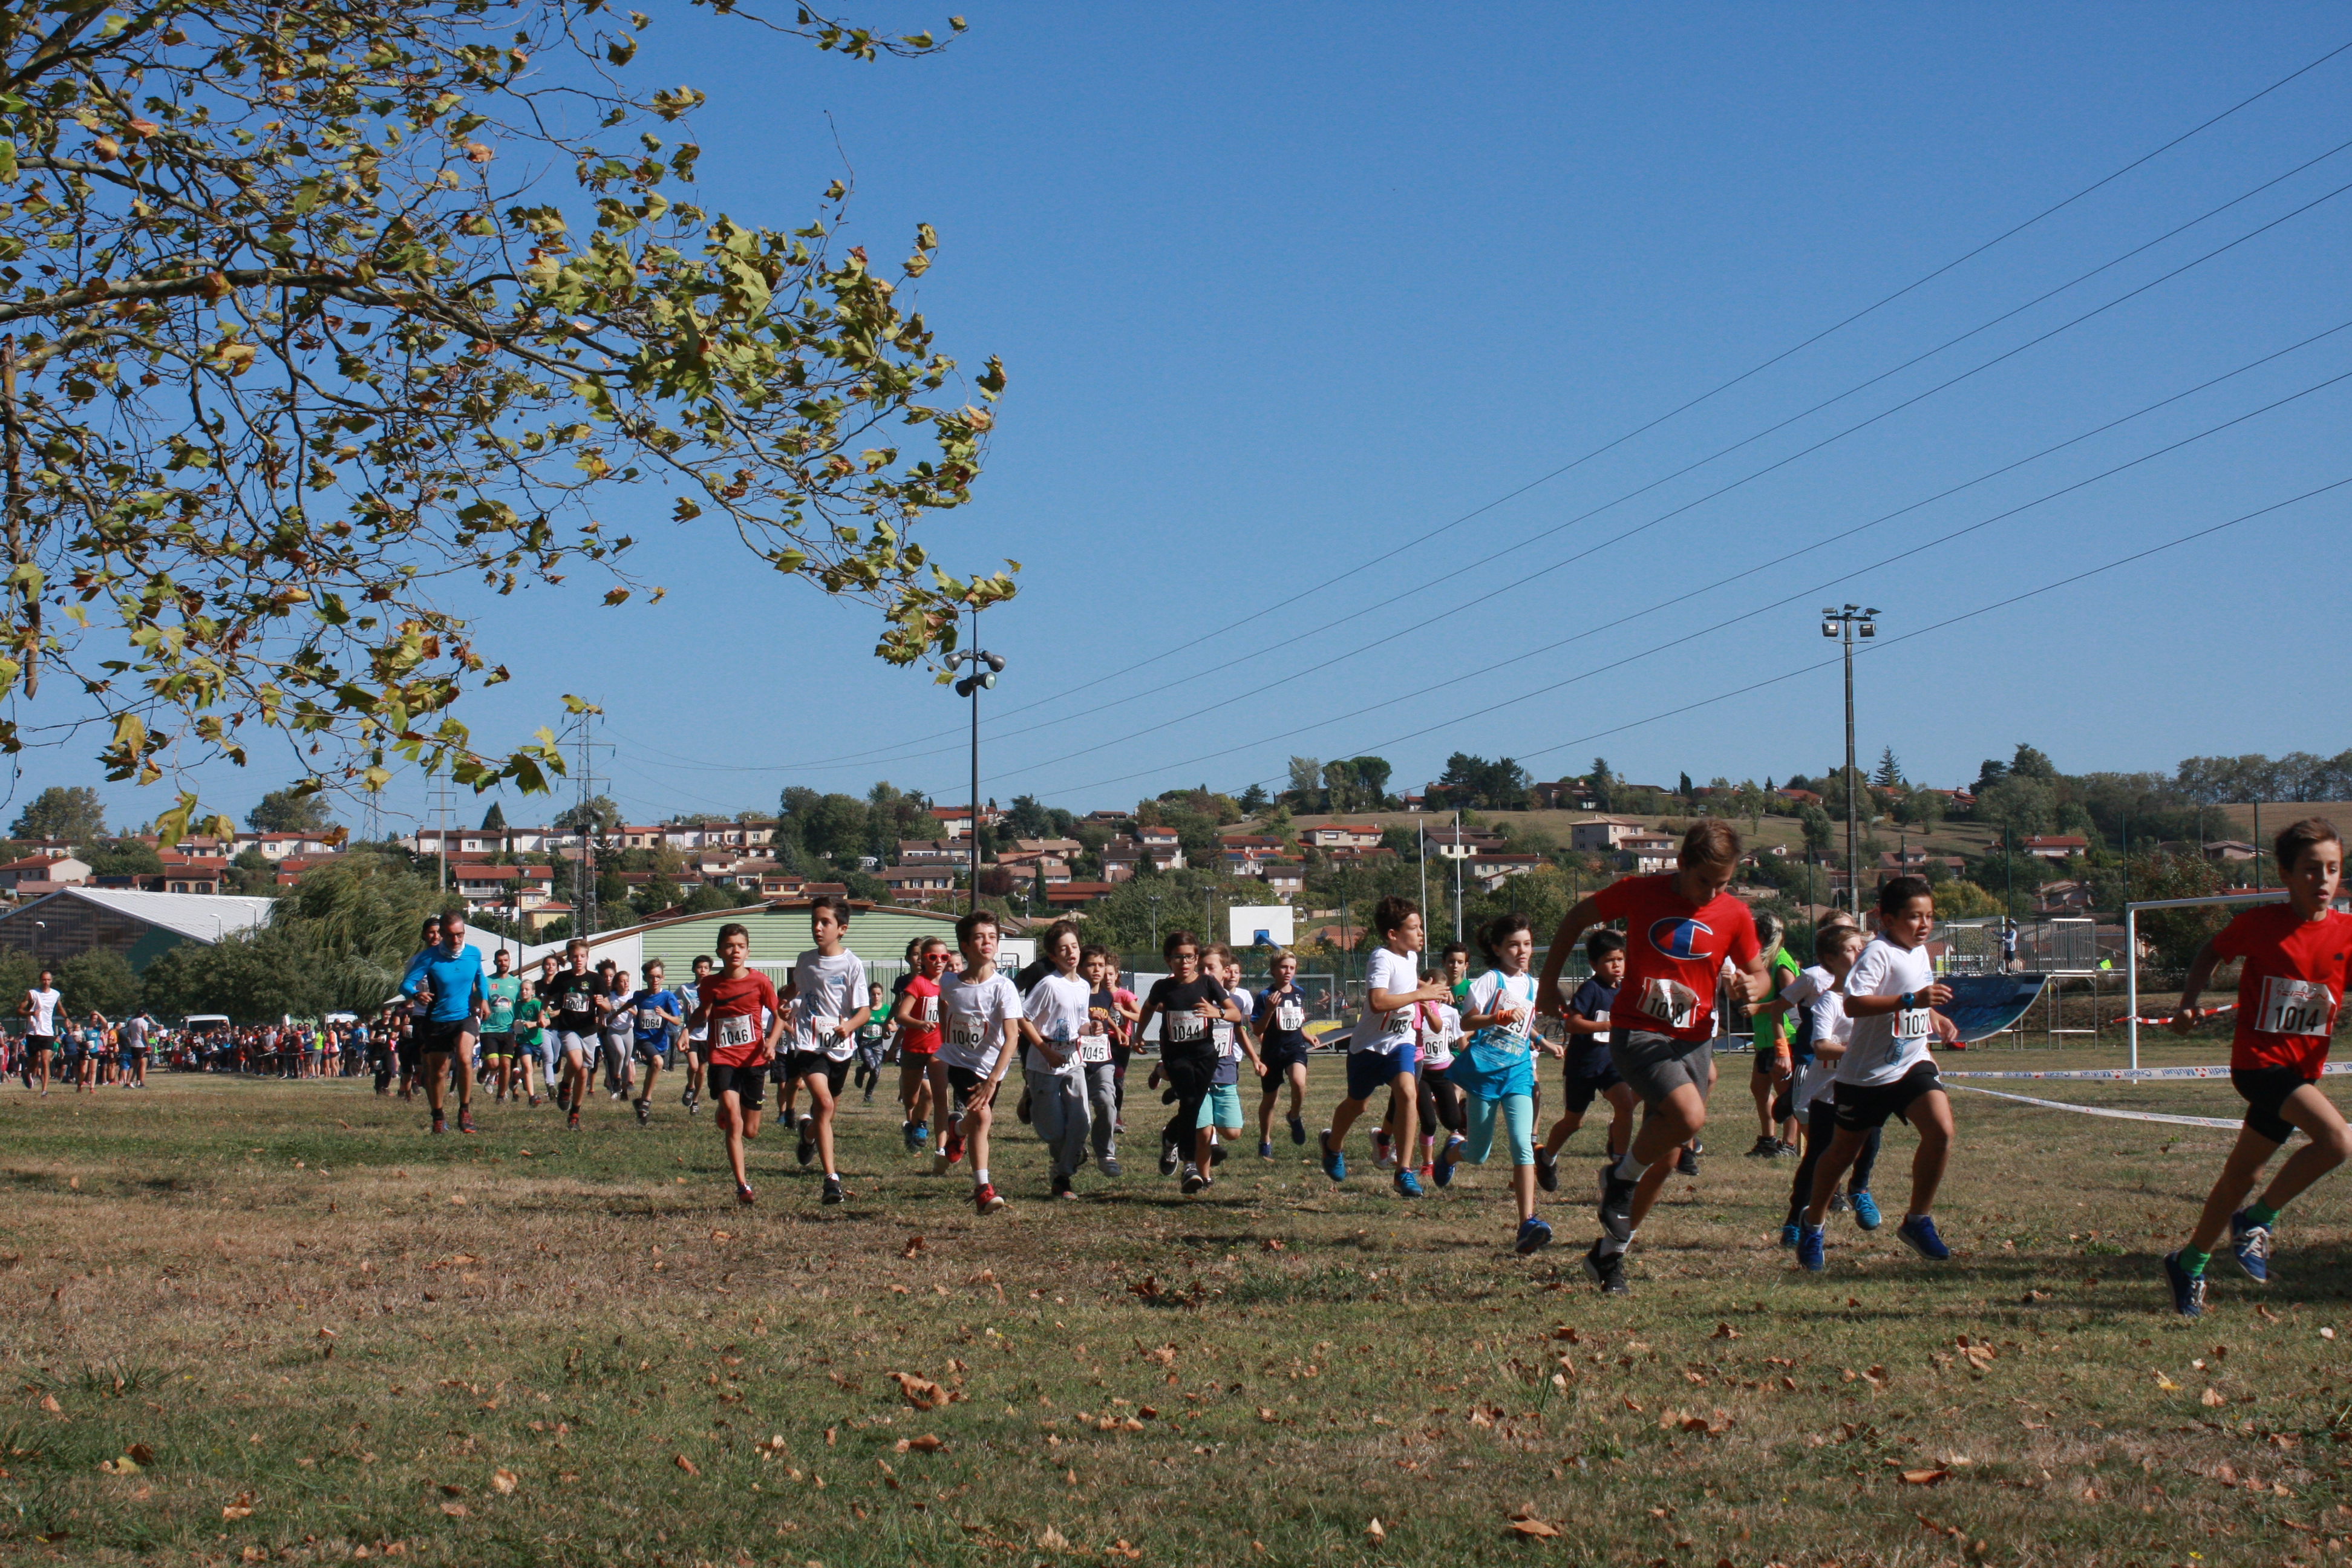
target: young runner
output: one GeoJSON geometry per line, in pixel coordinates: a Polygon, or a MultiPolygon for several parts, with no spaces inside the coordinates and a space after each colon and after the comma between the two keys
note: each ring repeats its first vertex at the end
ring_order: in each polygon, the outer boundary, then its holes
{"type": "Polygon", "coordinates": [[[1212,1022],[1212,1040],[1219,1055],[1209,1095],[1203,1101],[1199,1126],[1210,1135],[1209,1171],[1227,1159],[1224,1142],[1239,1138],[1245,1126],[1239,1092],[1242,1059],[1246,1056],[1253,1077],[1263,1077],[1263,1063],[1247,1025],[1255,1005],[1255,996],[1240,984],[1242,968],[1228,944],[1213,942],[1203,954],[1202,971],[1224,987],[1230,1010],[1226,1017],[1212,1022]]]}
{"type": "Polygon", "coordinates": [[[2275,837],[2274,848],[2288,901],[2245,910],[2200,948],[2190,966],[2172,1027],[2185,1035],[2211,1012],[2196,1005],[2218,963],[2242,960],[2231,1066],[2231,1084],[2249,1105],[2242,1127],[2186,1245],[2164,1259],[2176,1310],[2185,1317],[2200,1317],[2205,1305],[2207,1260],[2226,1235],[2233,1258],[2251,1279],[2267,1284],[2280,1210],[2352,1153],[2352,1132],[2331,1100],[2317,1088],[2347,982],[2347,957],[2352,957],[2352,917],[2331,908],[2342,884],[2344,844],[2333,824],[2315,816],[2294,824],[2275,837]],[[2269,1160],[2298,1128],[2309,1141],[2281,1166],[2257,1202],[2244,1202],[2269,1160]]]}
{"type": "Polygon", "coordinates": [[[641,987],[632,998],[635,1055],[644,1070],[633,1105],[641,1126],[649,1124],[651,1099],[658,1073],[667,1056],[670,1030],[682,1020],[679,999],[664,985],[664,965],[657,959],[643,965],[641,987]]]}
{"type": "Polygon", "coordinates": [[[494,954],[492,973],[484,980],[488,999],[481,1042],[485,1063],[494,1083],[494,1103],[522,1097],[514,1086],[515,1057],[514,1019],[522,983],[511,969],[511,955],[502,945],[494,954]]]}
{"type": "Polygon", "coordinates": [[[1441,1186],[1450,1184],[1456,1163],[1484,1163],[1490,1156],[1498,1112],[1510,1143],[1518,1223],[1513,1247],[1523,1256],[1550,1245],[1552,1228],[1537,1215],[1533,1132],[1534,1047],[1559,1055],[1559,1048],[1534,1034],[1536,982],[1528,971],[1533,951],[1532,929],[1524,914],[1496,917],[1482,936],[1482,945],[1495,967],[1469,983],[1461,1026],[1475,1032],[1446,1072],[1466,1096],[1466,1133],[1453,1133],[1438,1158],[1434,1178],[1441,1186]]]}
{"type": "Polygon", "coordinates": [[[1599,1215],[1602,1233],[1585,1258],[1586,1273],[1606,1294],[1626,1293],[1622,1256],[1672,1169],[1670,1159],[1706,1124],[1707,1090],[1713,1077],[1710,1042],[1718,975],[1727,957],[1741,971],[1738,988],[1751,997],[1761,992],[1764,964],[1748,909],[1727,893],[1743,848],[1738,834],[1727,822],[1711,818],[1694,825],[1684,837],[1676,872],[1623,878],[1580,901],[1563,917],[1554,935],[1538,988],[1538,1008],[1550,1016],[1566,1014],[1558,977],[1574,943],[1591,927],[1622,918],[1628,935],[1626,974],[1612,1010],[1612,1064],[1646,1108],[1643,1122],[1623,1157],[1601,1168],[1599,1215]]]}
{"type": "Polygon", "coordinates": [[[1202,971],[1201,943],[1192,931],[1180,929],[1165,937],[1161,949],[1171,973],[1155,982],[1143,1001],[1133,1037],[1140,1039],[1155,1016],[1161,1023],[1160,1068],[1172,1084],[1177,1109],[1161,1133],[1160,1174],[1181,1173],[1181,1190],[1190,1195],[1212,1184],[1210,1133],[1202,1120],[1202,1109],[1211,1100],[1221,1055],[1212,1027],[1218,1021],[1233,1023],[1237,1017],[1219,980],[1202,971]]]}
{"type": "Polygon", "coordinates": [[[939,1162],[935,1173],[943,1174],[955,1157],[949,1150],[952,1141],[959,1154],[961,1144],[949,1128],[950,1096],[945,1066],[940,1060],[940,982],[947,971],[947,943],[938,937],[920,940],[911,972],[892,1013],[898,1030],[903,1142],[910,1153],[922,1148],[929,1136],[932,1118],[939,1122],[939,1162]]]}
{"type": "MultiPolygon", "coordinates": [[[[423,1040],[422,1025],[425,1005],[412,999],[395,1005],[400,1007],[397,1057],[400,1072],[399,1097],[404,1101],[412,1100],[421,1073],[420,1056],[423,1040]]],[[[409,962],[412,968],[442,942],[439,917],[427,917],[421,931],[421,947],[409,962]]]]}
{"type": "Polygon", "coordinates": [[[1113,1083],[1118,1113],[1113,1123],[1115,1134],[1124,1135],[1123,1107],[1124,1085],[1129,1059],[1139,1045],[1140,1001],[1135,993],[1120,984],[1120,970],[1117,957],[1106,949],[1108,986],[1117,1012],[1126,1026],[1113,1047],[1113,1083]]]}
{"type": "MultiPolygon", "coordinates": [[[[1792,1061],[1800,1078],[1792,1100],[1804,1128],[1805,1151],[1792,1181],[1789,1210],[1780,1236],[1783,1247],[1795,1247],[1801,1237],[1802,1210],[1810,1204],[1813,1176],[1835,1133],[1835,1074],[1853,1030],[1840,990],[1864,944],[1863,933],[1852,925],[1822,925],[1816,931],[1814,963],[1781,989],[1778,1005],[1793,1011],[1799,1023],[1790,1037],[1792,1061]]],[[[1847,1184],[1851,1205],[1863,1230],[1876,1230],[1882,1219],[1868,1187],[1883,1131],[1873,1127],[1852,1167],[1847,1184]]]]}
{"type": "Polygon", "coordinates": [[[858,1029],[867,1018],[869,988],[862,959],[843,945],[850,911],[845,898],[822,894],[812,903],[810,914],[814,948],[801,952],[794,963],[784,997],[793,1007],[791,1051],[786,1077],[787,1086],[805,1085],[811,1110],[799,1121],[798,1163],[806,1167],[814,1154],[823,1156],[823,1203],[831,1206],[845,1201],[835,1159],[835,1122],[836,1101],[846,1079],[858,1029]]]}
{"type": "Polygon", "coordinates": [[[1759,940],[1766,952],[1770,993],[1750,1015],[1754,1055],[1749,1085],[1761,1131],[1748,1154],[1752,1158],[1785,1158],[1798,1153],[1798,1127],[1793,1107],[1776,1112],[1776,1103],[1790,1100],[1794,1082],[1794,1068],[1786,1014],[1769,1005],[1801,972],[1796,960],[1783,950],[1784,929],[1778,917],[1766,913],[1754,916],[1759,940]]]}
{"type": "Polygon", "coordinates": [[[687,1086],[682,1095],[682,1104],[690,1115],[697,1113],[704,1090],[709,1047],[708,1025],[692,1021],[699,1004],[699,988],[713,968],[710,957],[698,954],[691,963],[692,980],[677,989],[680,1014],[688,1020],[685,1035],[687,1086]]]}
{"type": "Polygon", "coordinates": [[[877,982],[869,982],[867,1017],[856,1035],[856,1064],[852,1085],[863,1090],[862,1103],[871,1105],[875,1089],[880,1080],[886,1052],[891,1037],[890,1008],[886,1002],[883,986],[877,982]]]}
{"type": "Polygon", "coordinates": [[[1303,1144],[1306,1139],[1303,1114],[1311,1040],[1305,1033],[1306,998],[1296,984],[1297,960],[1294,954],[1279,949],[1269,961],[1271,984],[1258,997],[1252,1025],[1260,1040],[1261,1087],[1259,1157],[1272,1159],[1271,1124],[1276,1102],[1286,1084],[1291,1093],[1287,1124],[1292,1143],[1303,1144]]]}
{"type": "Polygon", "coordinates": [[[122,1046],[127,1072],[131,1075],[131,1086],[141,1089],[147,1088],[146,1073],[151,1037],[157,1027],[155,1020],[142,1010],[125,1022],[122,1027],[122,1046]]]}
{"type": "Polygon", "coordinates": [[[1579,1130],[1594,1098],[1601,1098],[1611,1110],[1611,1121],[1604,1146],[1607,1156],[1619,1159],[1631,1143],[1634,1094],[1615,1070],[1610,1056],[1612,1010],[1626,968],[1626,941],[1620,932],[1605,930],[1591,933],[1584,944],[1592,976],[1582,983],[1563,1013],[1570,1041],[1562,1068],[1566,1110],[1550,1130],[1536,1158],[1538,1182],[1545,1192],[1558,1191],[1557,1154],[1568,1139],[1579,1130]]]}
{"type": "Polygon", "coordinates": [[[608,1097],[616,1100],[634,1097],[633,1013],[635,992],[634,977],[610,958],[598,961],[597,972],[606,989],[598,1001],[600,1038],[608,1097]]]}
{"type": "Polygon", "coordinates": [[[748,1205],[756,1200],[748,1180],[745,1142],[756,1139],[766,1079],[766,1066],[784,1031],[784,1007],[766,975],[749,967],[749,931],[743,924],[730,922],[719,930],[718,946],[721,969],[700,979],[693,1023],[706,1029],[710,1048],[706,1080],[740,1203],[748,1205]]]}
{"type": "Polygon", "coordinates": [[[1081,1042],[1088,1028],[1092,989],[1079,973],[1084,950],[1075,921],[1055,921],[1038,945],[1051,970],[1034,981],[1024,998],[1022,1033],[1027,1046],[1024,1060],[1032,1124],[1051,1155],[1050,1193],[1056,1198],[1075,1198],[1073,1178],[1086,1162],[1090,1121],[1081,1042]]]}
{"type": "Polygon", "coordinates": [[[26,1019],[25,1045],[28,1089],[31,1075],[38,1074],[40,1096],[46,1097],[48,1090],[50,1058],[56,1048],[61,993],[55,987],[53,973],[46,967],[38,972],[37,984],[20,998],[18,1015],[26,1019]]]}
{"type": "Polygon", "coordinates": [[[1909,1208],[1895,1235],[1923,1258],[1940,1261],[1951,1256],[1932,1220],[1932,1203],[1948,1162],[1954,1129],[1951,1109],[1931,1054],[1931,1010],[1950,1001],[1950,989],[1936,980],[1925,943],[1934,926],[1933,891],[1925,879],[1902,875],[1882,885],[1879,895],[1879,934],[1865,945],[1841,985],[1845,1015],[1853,1022],[1845,1050],[1835,1069],[1835,1135],[1814,1172],[1811,1201],[1802,1217],[1796,1248],[1801,1265],[1815,1273],[1825,1268],[1823,1225],[1831,1199],[1874,1131],[1891,1115],[1902,1117],[1918,1134],[1909,1208]]]}
{"type": "Polygon", "coordinates": [[[473,1042],[489,1006],[479,952],[467,942],[464,913],[454,910],[440,918],[441,943],[413,959],[399,988],[403,995],[425,1006],[420,1059],[431,1117],[431,1133],[441,1134],[447,1131],[444,1112],[445,1092],[450,1074],[455,1072],[459,1100],[458,1130],[464,1135],[476,1131],[470,1113],[473,1042]]]}
{"type": "MultiPolygon", "coordinates": [[[[1350,1039],[1347,1067],[1347,1092],[1318,1142],[1325,1173],[1336,1183],[1346,1180],[1344,1144],[1348,1130],[1361,1114],[1370,1096],[1386,1087],[1398,1111],[1397,1147],[1412,1149],[1418,1120],[1415,1033],[1420,1002],[1451,1000],[1450,986],[1420,984],[1416,956],[1425,942],[1421,913],[1412,901],[1392,895],[1381,900],[1374,912],[1374,924],[1383,944],[1371,954],[1366,973],[1366,1005],[1350,1039]]],[[[1408,1198],[1424,1195],[1416,1173],[1401,1163],[1393,1181],[1399,1194],[1408,1198]]]]}
{"type": "Polygon", "coordinates": [[[566,969],[551,982],[543,1000],[554,1016],[557,1042],[563,1061],[556,1102],[567,1111],[567,1129],[577,1131],[600,1041],[599,1013],[606,994],[605,981],[587,965],[588,942],[576,937],[566,945],[566,969]]]}
{"type": "Polygon", "coordinates": [[[541,1097],[533,1088],[531,1074],[534,1064],[541,1059],[544,1049],[545,1007],[534,981],[523,981],[516,1005],[513,1030],[514,1058],[520,1080],[520,1089],[533,1110],[541,1104],[541,1097]]]}
{"type": "Polygon", "coordinates": [[[1420,1004],[1417,1042],[1417,1112],[1421,1133],[1420,1178],[1424,1184],[1437,1179],[1436,1141],[1441,1131],[1449,1138],[1459,1138],[1468,1128],[1463,1090],[1449,1074],[1458,1047],[1465,1038],[1465,1015],[1470,988],[1468,952],[1461,943],[1449,943],[1442,957],[1443,968],[1433,979],[1448,988],[1448,1000],[1420,1004]]]}
{"type": "MultiPolygon", "coordinates": [[[[994,968],[999,931],[992,912],[980,909],[957,921],[956,931],[963,963],[960,971],[943,975],[939,986],[943,1038],[938,1052],[951,1089],[963,1096],[967,1104],[957,1128],[971,1157],[975,1208],[985,1215],[1006,1206],[991,1182],[988,1163],[993,1099],[1021,1040],[1022,1003],[1013,983],[994,968]]],[[[943,1153],[941,1170],[954,1156],[943,1153]]]]}
{"type": "Polygon", "coordinates": [[[1082,947],[1080,973],[1089,989],[1087,1020],[1079,1038],[1079,1055],[1087,1083],[1090,1131],[1098,1168],[1105,1176],[1116,1177],[1123,1173],[1117,1154],[1118,1098],[1115,1055],[1116,1044],[1125,1037],[1126,1023],[1109,984],[1116,972],[1116,961],[1106,946],[1092,944],[1082,947]]]}

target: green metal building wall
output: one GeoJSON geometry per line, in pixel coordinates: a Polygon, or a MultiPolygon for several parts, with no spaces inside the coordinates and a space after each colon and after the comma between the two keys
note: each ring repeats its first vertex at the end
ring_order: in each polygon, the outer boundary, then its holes
{"type": "MultiPolygon", "coordinates": [[[[782,910],[752,909],[717,911],[646,930],[639,935],[643,962],[659,959],[671,976],[685,975],[696,955],[715,955],[719,928],[733,921],[742,923],[750,932],[751,962],[790,963],[813,945],[808,910],[803,907],[782,910]]],[[[868,963],[901,959],[908,942],[919,936],[940,935],[952,942],[954,915],[894,909],[857,910],[846,933],[845,945],[868,963]]]]}

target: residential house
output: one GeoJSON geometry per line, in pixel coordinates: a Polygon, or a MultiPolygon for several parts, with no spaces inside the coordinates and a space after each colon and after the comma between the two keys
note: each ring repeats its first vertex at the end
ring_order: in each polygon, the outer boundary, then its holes
{"type": "Polygon", "coordinates": [[[505,910],[535,909],[553,900],[554,869],[547,866],[495,865],[481,859],[451,864],[451,879],[470,910],[505,910]]]}
{"type": "Polygon", "coordinates": [[[1634,858],[1634,868],[1637,873],[1647,874],[1674,869],[1678,863],[1680,842],[1675,836],[1653,832],[1626,835],[1615,847],[1621,852],[1631,854],[1634,858]]]}
{"type": "Polygon", "coordinates": [[[337,847],[321,835],[299,832],[265,832],[247,830],[235,835],[236,854],[253,848],[273,862],[281,862],[289,857],[328,855],[335,852],[337,847]]]}
{"type": "Polygon", "coordinates": [[[952,867],[932,864],[901,865],[884,868],[877,875],[896,900],[917,903],[955,892],[955,875],[952,867]]]}
{"type": "Polygon", "coordinates": [[[1516,854],[1498,851],[1481,851],[1465,857],[1466,874],[1488,892],[1494,891],[1511,877],[1528,874],[1547,863],[1544,857],[1533,854],[1516,854]]]}
{"type": "Polygon", "coordinates": [[[1822,805],[1823,798],[1819,793],[1806,789],[1780,788],[1773,793],[1799,809],[1807,805],[1822,805]]]}
{"type": "Polygon", "coordinates": [[[1497,851],[1504,847],[1505,841],[1500,835],[1487,830],[1460,827],[1450,823],[1440,826],[1423,826],[1420,831],[1425,845],[1447,860],[1466,859],[1476,854],[1497,851]]]}
{"type": "Polygon", "coordinates": [[[2024,839],[2021,847],[2026,857],[2061,861],[2084,853],[2088,847],[2088,840],[2081,836],[2057,835],[2053,836],[2032,836],[2024,839]]]}
{"type": "Polygon", "coordinates": [[[1599,799],[1587,778],[1572,778],[1534,784],[1530,791],[1533,803],[1538,809],[1571,809],[1591,811],[1598,809],[1599,799]]]}
{"type": "Polygon", "coordinates": [[[1637,818],[1604,816],[1574,824],[1570,829],[1570,847],[1578,852],[1612,853],[1624,847],[1624,840],[1634,836],[1647,835],[1650,830],[1637,818]]]}
{"type": "Polygon", "coordinates": [[[1384,830],[1376,825],[1328,824],[1304,829],[1299,834],[1301,843],[1318,848],[1373,848],[1381,845],[1384,830]]]}
{"type": "MultiPolygon", "coordinates": [[[[2254,859],[2258,852],[2255,845],[2249,841],[2231,840],[2210,840],[2203,845],[2203,852],[2206,858],[2218,862],[2241,863],[2254,859]]],[[[2188,847],[2184,845],[2180,847],[2185,850],[2188,847]]]]}
{"type": "Polygon", "coordinates": [[[895,858],[898,865],[964,864],[968,859],[971,847],[966,842],[940,839],[936,840],[900,840],[897,842],[895,858]]]}
{"type": "Polygon", "coordinates": [[[36,853],[0,866],[0,887],[22,897],[52,891],[60,887],[87,883],[90,879],[91,867],[70,855],[55,857],[36,853]]]}
{"type": "Polygon", "coordinates": [[[1010,847],[998,850],[998,864],[1018,866],[1050,858],[1066,859],[1083,851],[1083,845],[1076,839],[1015,839],[1010,847]]]}
{"type": "Polygon", "coordinates": [[[2052,914],[2081,914],[2092,909],[2092,891],[2086,880],[2064,879],[2045,884],[2035,891],[2035,908],[2038,912],[2052,914]]]}
{"type": "Polygon", "coordinates": [[[1294,856],[1262,861],[1259,875],[1277,900],[1286,902],[1303,894],[1305,879],[1304,862],[1294,856]]]}
{"type": "Polygon", "coordinates": [[[1062,910],[1080,908],[1108,896],[1113,889],[1113,884],[1106,881],[1084,881],[1067,880],[1057,885],[1049,884],[1045,897],[1049,907],[1062,910]]]}

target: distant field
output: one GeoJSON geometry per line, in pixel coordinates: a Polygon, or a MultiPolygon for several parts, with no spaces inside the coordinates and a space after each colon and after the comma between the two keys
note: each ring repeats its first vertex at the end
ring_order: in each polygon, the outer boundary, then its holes
{"type": "MultiPolygon", "coordinates": [[[[1333,1563],[2320,1563],[2350,1534],[2352,1229],[2341,1175],[2290,1212],[2267,1295],[2217,1267],[2214,1312],[2192,1328],[2164,1312],[2156,1258],[2179,1238],[2229,1132],[2089,1118],[1961,1093],[1959,1152],[1939,1215],[1960,1256],[1937,1268],[1841,1222],[1826,1276],[1800,1273],[1774,1239],[1790,1166],[1737,1157],[1752,1136],[1742,1058],[1726,1057],[1702,1177],[1675,1184],[1633,1254],[1631,1300],[1599,1299],[1578,1272],[1596,1132],[1579,1134],[1545,1209],[1564,1245],[1517,1259],[1498,1171],[1410,1205],[1367,1173],[1335,1190],[1285,1138],[1269,1163],[1244,1150],[1196,1200],[1150,1173],[1149,1137],[1129,1137],[1127,1178],[1081,1177],[1079,1202],[1050,1202],[1035,1141],[1008,1124],[994,1172],[1013,1207],[988,1220],[900,1151],[884,1107],[848,1110],[848,1206],[826,1211],[777,1129],[759,1144],[756,1211],[731,1203],[709,1125],[665,1102],[647,1131],[606,1101],[568,1139],[551,1111],[485,1107],[481,1137],[426,1139],[419,1112],[348,1084],[275,1085],[170,1077],[147,1094],[0,1099],[11,1204],[0,1228],[0,1299],[16,1388],[0,1488],[0,1547],[21,1561],[528,1563],[932,1565],[1333,1563]]],[[[2234,1104],[2226,1083],[2117,1085],[1990,1084],[2068,1102],[2214,1116],[2234,1104]]],[[[1952,1068],[2115,1063],[2109,1053],[1970,1053],[1952,1068]]],[[[1895,1129],[1875,1190],[1899,1210],[1911,1141],[1895,1129]]],[[[2216,1038],[2150,1047],[2170,1061],[2221,1060],[2216,1038]]],[[[1317,1062],[1310,1126],[1335,1098],[1331,1064],[1317,1062]]]]}
{"type": "MultiPolygon", "coordinates": [[[[1591,820],[1599,814],[1562,809],[1475,814],[1488,825],[1524,825],[1548,834],[1564,847],[1570,843],[1573,824],[1591,820]]],[[[1999,837],[1999,829],[1970,823],[1939,824],[1935,832],[1923,841],[1914,833],[1907,841],[1940,852],[1970,856],[1980,854],[1999,837]]],[[[1400,812],[1300,816],[1293,819],[1299,827],[1333,823],[1404,827],[1450,821],[1450,815],[1400,812]]],[[[1797,817],[1766,816],[1759,829],[1751,831],[1745,817],[1735,823],[1753,848],[1784,845],[1801,852],[1803,842],[1801,826],[1797,817]]],[[[1897,824],[1883,823],[1874,830],[1891,849],[1905,840],[1906,829],[1897,824]]],[[[1653,826],[1662,819],[1683,823],[1692,819],[1676,814],[1673,817],[1648,816],[1641,819],[1653,826]]],[[[1843,855],[1843,822],[1836,825],[1836,853],[1843,855]]]]}
{"type": "MultiPolygon", "coordinates": [[[[2261,842],[2265,850],[2279,830],[2305,816],[2317,816],[2327,818],[2347,832],[2352,832],[2352,802],[2293,803],[2270,801],[2259,806],[2261,842]]],[[[2219,806],[2213,809],[2231,823],[2232,832],[2215,832],[2209,824],[2209,837],[2235,837],[2255,842],[2255,805],[2242,803],[2219,806]]]]}

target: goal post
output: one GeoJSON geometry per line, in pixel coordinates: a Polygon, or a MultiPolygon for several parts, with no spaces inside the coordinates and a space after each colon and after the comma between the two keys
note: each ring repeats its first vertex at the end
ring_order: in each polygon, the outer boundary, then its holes
{"type": "Polygon", "coordinates": [[[2126,1027],[2132,1070],[2139,1068],[2138,947],[2137,938],[2137,917],[2141,911],[2199,907],[2243,907],[2284,901],[2286,895],[2283,889],[2260,891],[2128,902],[2125,905],[2124,919],[2127,982],[2126,1027]]]}

